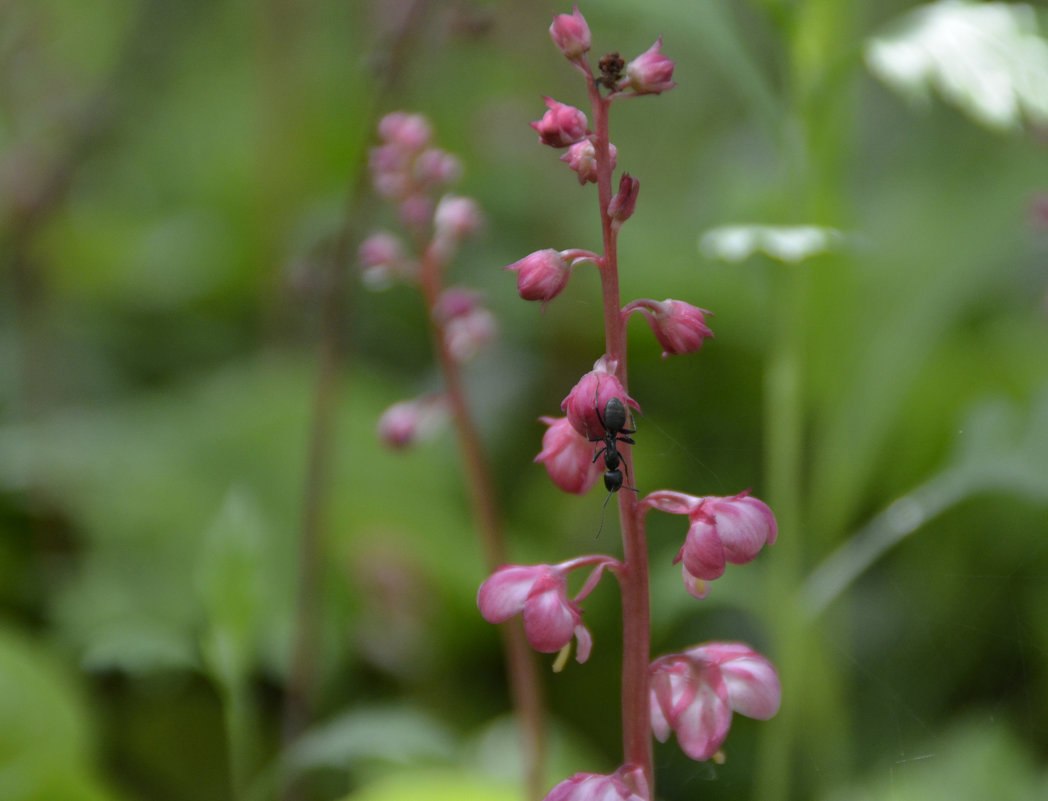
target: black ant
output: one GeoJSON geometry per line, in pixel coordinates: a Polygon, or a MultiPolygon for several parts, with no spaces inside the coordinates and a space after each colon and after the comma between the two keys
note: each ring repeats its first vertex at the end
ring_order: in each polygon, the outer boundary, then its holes
{"type": "MultiPolygon", "coordinates": [[[[625,405],[618,397],[613,396],[607,401],[602,417],[599,407],[595,409],[599,421],[605,430],[603,436],[587,438],[592,442],[604,442],[603,446],[594,454],[593,463],[603,454],[605,463],[604,484],[610,495],[621,490],[624,480],[623,470],[625,469],[628,478],[628,469],[625,463],[621,461],[621,456],[618,450],[618,443],[636,444],[629,434],[635,433],[635,429],[626,429],[627,413],[625,405]]],[[[631,486],[626,488],[636,492],[631,486]]]]}

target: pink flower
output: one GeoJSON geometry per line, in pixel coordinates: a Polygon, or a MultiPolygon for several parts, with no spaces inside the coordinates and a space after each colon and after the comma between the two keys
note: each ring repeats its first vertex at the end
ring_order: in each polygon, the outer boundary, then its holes
{"type": "Polygon", "coordinates": [[[543,801],[647,801],[648,797],[647,783],[640,768],[624,765],[613,774],[577,773],[556,785],[545,797],[543,801]]]}
{"type": "Polygon", "coordinates": [[[377,423],[377,433],[381,442],[395,449],[403,449],[430,437],[439,430],[446,418],[446,412],[443,396],[435,395],[396,403],[384,410],[377,423]]]}
{"type": "Polygon", "coordinates": [[[415,270],[414,265],[408,260],[401,242],[396,236],[387,232],[377,232],[367,237],[361,244],[358,250],[358,257],[362,270],[363,281],[369,288],[377,290],[388,288],[399,277],[412,277],[415,270]]]}
{"type": "Polygon", "coordinates": [[[429,148],[423,152],[415,159],[412,169],[415,181],[421,186],[435,186],[448,185],[455,182],[461,177],[462,167],[458,158],[452,154],[436,148],[429,148]]]}
{"type": "Polygon", "coordinates": [[[543,450],[535,457],[535,461],[543,463],[551,480],[563,491],[575,494],[584,494],[590,490],[602,473],[602,469],[593,459],[593,446],[590,441],[579,435],[567,418],[540,417],[541,421],[549,426],[542,439],[543,450]]]}
{"type": "Polygon", "coordinates": [[[579,109],[559,102],[548,97],[544,97],[548,109],[540,120],[529,124],[539,133],[539,139],[541,143],[557,148],[567,147],[585,137],[588,129],[586,115],[579,109]]]}
{"type": "Polygon", "coordinates": [[[638,94],[659,93],[670,89],[677,85],[671,80],[675,64],[672,60],[661,54],[662,39],[661,35],[654,44],[647,51],[631,61],[626,66],[626,76],[619,85],[620,89],[630,87],[638,94]]]}
{"type": "Polygon", "coordinates": [[[639,411],[639,404],[627,395],[621,384],[614,374],[614,365],[602,357],[594,366],[593,370],[584,375],[572,389],[562,403],[561,407],[574,429],[591,442],[604,436],[605,428],[601,421],[608,401],[615,396],[625,405],[639,411]]]}
{"type": "Polygon", "coordinates": [[[572,15],[563,14],[555,16],[549,30],[553,42],[569,60],[580,61],[583,54],[589,51],[591,44],[591,35],[587,24],[576,3],[572,15]]]}
{"type": "Polygon", "coordinates": [[[623,309],[623,315],[638,311],[642,313],[663,349],[663,357],[695,352],[700,349],[705,339],[713,336],[712,330],[706,325],[705,316],[712,313],[708,311],[684,302],[670,299],[660,302],[641,298],[628,304],[623,309]]]}
{"type": "Polygon", "coordinates": [[[627,172],[621,176],[618,192],[611,199],[608,209],[608,214],[611,219],[613,228],[618,230],[624,222],[630,218],[634,211],[639,190],[639,180],[630,176],[627,172]]]}
{"type": "Polygon", "coordinates": [[[439,201],[434,212],[434,221],[435,237],[446,237],[456,240],[461,240],[476,233],[481,227],[483,223],[483,216],[476,202],[469,197],[449,195],[445,195],[439,201]]]}
{"type": "Polygon", "coordinates": [[[519,296],[525,300],[541,300],[543,305],[558,295],[565,287],[570,276],[570,265],[562,253],[552,249],[544,249],[531,254],[504,268],[517,273],[517,283],[519,296]]]}
{"type": "MultiPolygon", "coordinates": [[[[597,181],[597,166],[595,150],[592,142],[588,139],[584,139],[570,146],[567,152],[559,158],[566,163],[577,175],[580,184],[597,181]]],[[[609,144],[611,164],[611,169],[615,167],[617,155],[617,150],[614,145],[609,144]]]]}
{"type": "Polygon", "coordinates": [[[665,742],[673,730],[682,750],[691,758],[700,761],[710,759],[719,751],[729,731],[733,711],[763,721],[777,714],[781,700],[781,685],[775,668],[766,658],[741,643],[712,642],[656,659],[650,666],[651,725],[659,742],[665,742]]]}
{"type": "Polygon", "coordinates": [[[378,133],[382,140],[402,150],[418,152],[425,148],[431,139],[432,133],[432,127],[426,117],[420,114],[398,111],[386,114],[380,121],[378,125],[378,133]]]}
{"type": "Polygon", "coordinates": [[[476,202],[468,197],[447,194],[440,199],[433,213],[433,236],[430,247],[429,254],[440,262],[445,264],[450,261],[459,243],[479,231],[483,223],[483,216],[476,202]]]}
{"type": "Polygon", "coordinates": [[[641,502],[641,508],[654,508],[673,514],[688,514],[690,525],[685,541],[674,563],[683,561],[683,575],[686,588],[695,597],[701,599],[708,594],[707,582],[722,576],[727,563],[744,564],[755,559],[763,546],[773,544],[777,536],[777,526],[773,513],[765,503],[748,495],[748,491],[729,497],[708,496],[700,498],[673,491],[661,490],[649,494],[641,502]]]}
{"type": "Polygon", "coordinates": [[[460,363],[471,359],[496,337],[497,325],[491,312],[481,305],[479,295],[473,291],[452,287],[444,291],[439,298],[433,310],[433,316],[441,327],[446,345],[453,359],[460,363]]]}
{"type": "Polygon", "coordinates": [[[577,662],[582,663],[588,658],[592,644],[591,634],[581,622],[581,611],[576,603],[568,599],[565,571],[557,566],[542,564],[531,566],[508,565],[499,569],[483,582],[478,592],[477,603],[482,616],[490,623],[503,623],[521,612],[526,636],[533,648],[542,653],[553,653],[561,650],[575,637],[577,641],[577,662]]]}

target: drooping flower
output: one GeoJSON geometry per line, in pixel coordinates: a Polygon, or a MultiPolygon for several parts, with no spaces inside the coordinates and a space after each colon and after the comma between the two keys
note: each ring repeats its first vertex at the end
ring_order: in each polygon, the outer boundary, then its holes
{"type": "Polygon", "coordinates": [[[638,94],[657,94],[677,86],[672,80],[675,63],[661,53],[662,39],[661,35],[648,50],[628,63],[625,70],[626,74],[619,86],[620,90],[629,87],[638,94]]]}
{"type": "Polygon", "coordinates": [[[558,295],[565,287],[570,276],[570,264],[560,252],[552,249],[544,249],[530,254],[504,268],[517,273],[517,283],[519,296],[525,300],[539,300],[544,304],[558,295]]]}
{"type": "Polygon", "coordinates": [[[614,373],[615,364],[604,357],[595,363],[593,370],[585,374],[572,389],[562,403],[561,408],[576,431],[591,441],[602,438],[606,432],[602,420],[608,401],[614,397],[627,406],[639,411],[640,407],[636,401],[627,395],[622,385],[614,373]]]}
{"type": "Polygon", "coordinates": [[[545,797],[543,801],[648,801],[648,791],[643,772],[639,767],[624,765],[612,774],[577,773],[556,785],[545,797]]]}
{"type": "Polygon", "coordinates": [[[539,419],[549,426],[542,439],[542,451],[535,457],[535,461],[543,463],[551,480],[563,491],[580,495],[589,491],[601,475],[602,469],[593,459],[593,444],[577,432],[567,418],[544,417],[539,419]]]}
{"type": "Polygon", "coordinates": [[[665,742],[673,731],[682,750],[691,758],[700,761],[710,759],[719,751],[728,734],[733,711],[763,721],[777,714],[781,699],[781,685],[775,668],[767,659],[742,643],[711,642],[656,659],[650,666],[651,723],[654,734],[660,742],[665,742]]]}
{"type": "Polygon", "coordinates": [[[627,315],[635,311],[641,311],[656,338],[663,347],[663,357],[691,353],[699,350],[706,338],[713,337],[713,332],[706,324],[705,318],[710,312],[682,301],[667,299],[661,302],[641,298],[628,304],[623,309],[623,314],[627,315]]]}
{"type": "Polygon", "coordinates": [[[495,338],[497,331],[497,324],[494,317],[489,310],[482,305],[479,294],[470,290],[452,286],[442,292],[433,310],[433,316],[442,329],[446,346],[452,358],[461,363],[474,357],[495,338]]]}
{"type": "Polygon", "coordinates": [[[542,653],[555,653],[568,645],[573,637],[577,640],[577,661],[583,663],[588,658],[592,644],[590,632],[581,622],[581,611],[576,602],[567,598],[566,571],[555,565],[540,564],[529,566],[511,565],[503,566],[483,582],[478,592],[477,603],[482,616],[490,623],[502,623],[522,613],[525,634],[532,647],[542,653]]]}
{"type": "Polygon", "coordinates": [[[763,501],[748,495],[748,490],[730,497],[709,496],[701,498],[669,490],[659,490],[648,495],[640,503],[641,509],[654,508],[673,514],[687,514],[690,524],[684,543],[673,563],[683,562],[683,576],[686,589],[696,598],[704,598],[709,592],[707,582],[722,576],[727,564],[744,564],[755,559],[762,547],[773,544],[777,536],[777,523],[771,510],[763,501]]]}
{"type": "Polygon", "coordinates": [[[559,102],[549,97],[544,97],[548,109],[540,120],[530,123],[530,126],[538,132],[540,143],[556,148],[562,148],[574,144],[586,136],[588,123],[585,113],[579,109],[559,102]]]}
{"type": "Polygon", "coordinates": [[[379,231],[368,236],[359,246],[358,257],[362,271],[362,277],[365,285],[374,290],[388,289],[398,278],[413,278],[418,267],[408,258],[401,240],[389,232],[379,231]]]}
{"type": "Polygon", "coordinates": [[[618,191],[612,198],[608,207],[608,212],[613,229],[618,230],[624,222],[630,218],[634,212],[639,188],[639,180],[624,172],[620,179],[618,191]]]}
{"type": "Polygon", "coordinates": [[[381,442],[394,449],[403,449],[429,438],[439,430],[445,421],[447,412],[443,395],[431,395],[393,404],[384,411],[377,422],[377,434],[381,442]]]}
{"type": "MultiPolygon", "coordinates": [[[[570,146],[565,154],[561,156],[560,160],[566,163],[577,175],[580,185],[589,182],[597,182],[597,167],[596,154],[593,143],[588,139],[584,139],[570,146]]],[[[615,167],[617,155],[617,150],[614,145],[609,144],[611,168],[615,167]]]]}

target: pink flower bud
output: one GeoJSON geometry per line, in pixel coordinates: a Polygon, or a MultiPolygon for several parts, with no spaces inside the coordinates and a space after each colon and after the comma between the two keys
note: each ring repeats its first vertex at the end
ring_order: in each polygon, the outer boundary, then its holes
{"type": "MultiPolygon", "coordinates": [[[[559,158],[576,172],[580,184],[597,181],[597,167],[596,156],[593,144],[589,139],[584,139],[570,146],[567,152],[559,158]]],[[[614,145],[609,144],[612,170],[616,166],[617,150],[614,145]]]]}
{"type": "Polygon", "coordinates": [[[775,667],[765,658],[742,643],[708,643],[687,650],[658,658],[650,666],[651,721],[654,734],[660,742],[665,742],[673,731],[682,750],[691,758],[700,761],[710,759],[721,749],[729,731],[733,711],[757,719],[769,719],[777,713],[781,700],[781,686],[775,667]]]}
{"type": "Polygon", "coordinates": [[[628,303],[623,309],[623,314],[627,315],[635,311],[641,311],[663,349],[663,359],[672,354],[677,355],[695,352],[700,349],[705,339],[713,336],[712,330],[706,325],[705,316],[712,313],[681,301],[669,299],[662,302],[644,299],[628,303]]]}
{"type": "Polygon", "coordinates": [[[381,139],[403,150],[415,152],[420,151],[428,145],[432,135],[432,127],[424,115],[397,111],[385,115],[380,121],[378,127],[378,132],[381,139]]]}
{"type": "Polygon", "coordinates": [[[639,180],[630,176],[627,172],[621,176],[618,192],[614,195],[609,204],[608,212],[613,227],[616,231],[627,220],[631,217],[634,211],[639,190],[639,180]]]}
{"type": "Polygon", "coordinates": [[[568,599],[565,572],[556,566],[542,564],[531,566],[508,565],[500,568],[480,586],[476,602],[482,615],[489,623],[503,623],[519,613],[523,616],[525,634],[532,647],[542,653],[555,653],[568,645],[573,637],[577,638],[578,648],[576,658],[581,664],[588,658],[592,643],[591,634],[581,623],[581,611],[576,603],[568,599]]]}
{"type": "Polygon", "coordinates": [[[460,196],[446,195],[439,200],[434,215],[434,223],[435,237],[448,237],[459,241],[478,232],[483,224],[483,217],[477,204],[471,198],[460,196]]]}
{"type": "Polygon", "coordinates": [[[423,186],[444,186],[452,184],[461,177],[462,169],[461,163],[457,157],[450,153],[436,148],[430,148],[421,153],[414,162],[413,173],[416,182],[423,186]]]}
{"type": "Polygon", "coordinates": [[[475,356],[496,337],[497,325],[491,312],[481,305],[479,295],[471,290],[454,287],[446,290],[440,295],[432,314],[442,330],[446,346],[453,359],[460,363],[467,361],[475,356]]]}
{"type": "Polygon", "coordinates": [[[647,801],[648,797],[647,783],[641,769],[637,767],[622,766],[613,774],[577,773],[556,785],[545,797],[542,801],[647,801]]]}
{"type": "Polygon", "coordinates": [[[398,216],[403,225],[410,229],[419,230],[425,229],[432,219],[434,211],[433,199],[423,194],[417,193],[403,196],[398,206],[398,216]]]}
{"type": "Polygon", "coordinates": [[[570,265],[561,253],[552,249],[544,249],[531,254],[504,268],[517,273],[517,284],[520,297],[525,300],[541,300],[543,305],[558,295],[565,287],[570,276],[570,265]]]}
{"type": "Polygon", "coordinates": [[[654,44],[647,51],[631,61],[626,66],[626,75],[618,87],[622,89],[628,87],[638,94],[657,94],[670,89],[677,85],[671,80],[675,64],[672,60],[661,54],[662,39],[661,35],[654,44]]]}
{"type": "Polygon", "coordinates": [[[566,147],[580,140],[586,136],[588,122],[585,114],[577,108],[563,104],[548,97],[544,97],[548,110],[541,119],[530,124],[539,134],[539,142],[557,148],[566,147]]]}
{"type": "Polygon", "coordinates": [[[428,253],[440,263],[447,264],[452,258],[460,242],[479,231],[483,223],[483,217],[475,201],[467,197],[445,195],[438,203],[433,215],[433,236],[428,253]]]}
{"type": "Polygon", "coordinates": [[[375,291],[387,288],[399,277],[410,277],[413,271],[412,266],[406,256],[400,240],[389,232],[377,232],[364,239],[358,250],[358,257],[362,270],[364,284],[375,291]]]}
{"type": "Polygon", "coordinates": [[[446,418],[446,412],[443,396],[434,395],[407,401],[398,402],[386,409],[380,417],[377,424],[377,433],[381,442],[395,449],[404,449],[430,437],[440,429],[446,418]]]}
{"type": "Polygon", "coordinates": [[[593,459],[593,446],[590,441],[579,435],[567,418],[543,417],[538,419],[549,426],[542,439],[542,451],[536,456],[534,461],[543,463],[551,480],[563,491],[580,495],[589,491],[602,474],[602,468],[593,459]]]}
{"type": "Polygon", "coordinates": [[[594,365],[594,370],[584,375],[569,393],[562,403],[561,407],[574,429],[590,441],[596,441],[605,435],[605,427],[601,421],[608,402],[613,397],[618,398],[622,403],[639,411],[640,407],[637,402],[628,396],[613,371],[614,365],[609,365],[603,357],[594,365]]]}
{"type": "Polygon", "coordinates": [[[563,14],[554,16],[550,29],[550,34],[554,43],[569,60],[580,61],[583,54],[589,51],[591,44],[591,34],[588,26],[576,3],[572,15],[563,14]]]}

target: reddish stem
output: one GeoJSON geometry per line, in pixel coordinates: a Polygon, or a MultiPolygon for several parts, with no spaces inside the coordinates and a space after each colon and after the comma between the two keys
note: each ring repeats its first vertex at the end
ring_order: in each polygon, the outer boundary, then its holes
{"type": "MultiPolygon", "coordinates": [[[[623,626],[622,715],[624,763],[641,767],[647,780],[650,796],[654,798],[654,779],[649,700],[650,620],[649,574],[645,532],[637,514],[637,493],[624,489],[618,492],[624,568],[620,574],[623,626]]],[[[600,265],[607,355],[614,361],[616,376],[628,393],[628,378],[625,322],[620,310],[617,252],[617,234],[608,211],[613,192],[608,116],[611,103],[611,97],[602,97],[591,75],[586,76],[595,125],[593,143],[597,162],[598,192],[604,252],[600,265]]],[[[619,451],[627,473],[638,484],[633,468],[630,445],[622,444],[619,451]]]]}
{"type": "MultiPolygon", "coordinates": [[[[432,246],[425,249],[421,262],[420,283],[431,337],[444,380],[445,392],[463,461],[473,514],[479,532],[487,573],[492,573],[507,561],[495,493],[479,435],[468,408],[459,364],[448,349],[443,327],[432,313],[441,292],[441,263],[432,246]]],[[[506,661],[511,695],[520,721],[527,797],[533,801],[542,798],[544,783],[544,715],[539,676],[531,650],[520,625],[499,626],[506,661]]]]}

